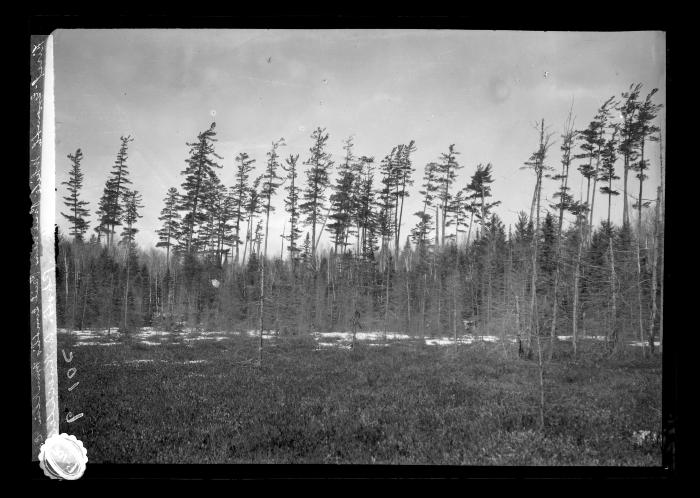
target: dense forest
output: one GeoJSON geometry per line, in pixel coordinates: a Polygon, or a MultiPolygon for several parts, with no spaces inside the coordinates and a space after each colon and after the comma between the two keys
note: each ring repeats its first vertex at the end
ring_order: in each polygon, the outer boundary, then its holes
{"type": "Polygon", "coordinates": [[[574,355],[581,336],[603,336],[612,354],[629,341],[641,341],[643,354],[653,353],[663,334],[663,242],[664,230],[663,145],[657,119],[662,106],[654,102],[655,89],[646,93],[638,83],[618,95],[604,101],[585,129],[574,129],[571,110],[567,126],[559,131],[539,120],[531,151],[524,151],[522,167],[532,171],[532,202],[521,211],[514,226],[506,226],[493,209],[500,203],[492,194],[494,164],[478,164],[463,186],[456,180],[469,155],[450,144],[436,160],[420,167],[413,163],[414,141],[396,145],[381,160],[359,154],[351,138],[344,140],[344,156],[333,158],[328,152],[329,132],[319,127],[312,132],[307,157],[283,156],[284,138],[271,143],[261,175],[254,178],[255,160],[242,151],[234,159],[235,184],[224,186],[217,172],[224,167],[217,151],[215,122],[188,144],[189,151],[180,186],[164,186],[157,248],[138,248],[135,239],[143,208],[140,193],[129,177],[128,156],[132,137],[122,137],[116,158],[96,209],[81,199],[83,153],[78,149],[68,156],[70,167],[64,213],[70,230],[58,236],[57,269],[57,309],[59,326],[69,329],[102,329],[126,333],[148,326],[171,331],[193,328],[208,330],[257,330],[264,333],[303,334],[312,331],[398,330],[417,337],[470,333],[516,337],[521,356],[551,355],[556,336],[571,336],[574,355]],[[272,216],[286,216],[282,248],[267,236],[272,216]],[[654,192],[645,187],[652,154],[659,156],[661,184],[654,192]],[[403,206],[409,195],[419,196],[421,210],[408,214],[403,206]],[[622,220],[611,220],[612,203],[623,202],[622,220]],[[594,223],[593,210],[598,203],[607,215],[600,224],[594,223]],[[584,190],[578,199],[570,189],[583,176],[584,190]],[[276,212],[271,200],[284,198],[284,213],[276,212]],[[324,232],[330,243],[319,247],[324,232]]]}

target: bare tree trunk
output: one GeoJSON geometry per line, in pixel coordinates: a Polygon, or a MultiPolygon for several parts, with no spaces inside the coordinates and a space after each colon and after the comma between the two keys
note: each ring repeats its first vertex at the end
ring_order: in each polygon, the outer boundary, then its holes
{"type": "Polygon", "coordinates": [[[439,279],[437,282],[437,290],[436,294],[437,302],[437,313],[436,328],[438,332],[442,332],[441,325],[441,292],[442,288],[441,287],[439,279]]]}
{"type": "MultiPolygon", "coordinates": [[[[538,322],[536,314],[536,292],[537,272],[536,268],[537,248],[537,244],[535,241],[532,253],[531,284],[530,315],[530,332],[528,357],[531,357],[531,344],[533,335],[538,336],[538,322]]],[[[538,343],[539,345],[539,338],[538,343]]]]}
{"type": "MultiPolygon", "coordinates": [[[[531,264],[531,292],[530,315],[530,334],[528,348],[528,357],[531,357],[532,351],[532,334],[537,335],[537,340],[538,348],[540,347],[539,336],[539,326],[537,313],[536,298],[537,272],[537,258],[538,248],[539,226],[540,196],[540,189],[536,193],[536,199],[535,228],[533,234],[533,246],[531,264]]],[[[542,175],[538,175],[537,186],[541,185],[540,180],[542,175]]]]}
{"type": "Polygon", "coordinates": [[[642,355],[646,358],[646,348],[644,340],[644,329],[642,307],[642,289],[641,270],[640,241],[639,239],[642,234],[638,234],[638,238],[636,254],[637,268],[637,283],[638,305],[639,331],[640,341],[642,345],[642,355]]]}
{"type": "MultiPolygon", "coordinates": [[[[535,226],[533,241],[531,267],[531,291],[530,314],[530,342],[533,334],[535,336],[538,350],[538,363],[539,383],[540,399],[539,408],[540,430],[544,431],[544,377],[541,346],[539,334],[539,327],[537,314],[536,297],[537,269],[537,258],[538,248],[539,226],[540,196],[541,174],[539,172],[536,184],[537,188],[535,194],[536,201],[535,226]]],[[[531,348],[528,355],[531,356],[531,348]]],[[[542,122],[542,129],[545,127],[542,122]]]]}
{"type": "Polygon", "coordinates": [[[421,304],[421,339],[424,339],[425,335],[425,313],[426,303],[427,281],[427,274],[424,273],[423,285],[423,289],[421,304]]]}
{"type": "Polygon", "coordinates": [[[661,186],[657,187],[657,199],[655,212],[654,231],[654,251],[652,260],[651,295],[651,312],[649,328],[649,341],[650,351],[652,355],[655,353],[655,323],[657,311],[657,302],[656,298],[657,288],[657,265],[658,249],[661,243],[659,235],[660,232],[658,228],[659,223],[660,199],[661,186]]]}
{"type": "MultiPolygon", "coordinates": [[[[617,303],[616,280],[614,256],[612,236],[609,239],[610,267],[611,302],[610,332],[612,336],[613,347],[617,347],[618,342],[617,325],[617,303]]],[[[609,334],[606,330],[606,336],[609,334]]]]}
{"type": "Polygon", "coordinates": [[[629,164],[629,160],[626,156],[624,162],[623,185],[623,225],[629,225],[629,213],[628,209],[627,188],[628,180],[629,164]]]}
{"type": "MultiPolygon", "coordinates": [[[[643,292],[642,286],[641,263],[641,246],[642,230],[643,184],[644,177],[643,170],[640,173],[639,183],[638,208],[637,260],[637,277],[638,299],[639,328],[640,334],[640,340],[642,343],[642,352],[644,357],[646,357],[646,348],[644,344],[644,330],[642,306],[643,292]]],[[[640,163],[644,165],[644,136],[642,136],[641,145],[641,154],[640,163]]]]}
{"type": "Polygon", "coordinates": [[[554,343],[556,335],[556,327],[558,311],[558,293],[560,269],[559,259],[561,258],[560,241],[557,246],[559,246],[557,258],[557,262],[555,271],[553,295],[552,312],[552,320],[550,332],[550,344],[547,361],[550,362],[553,355],[554,343]]]}
{"type": "Polygon", "coordinates": [[[453,279],[453,331],[455,344],[457,344],[457,285],[459,281],[459,251],[457,241],[457,235],[455,235],[455,264],[453,276],[452,281],[453,279]]]}
{"type": "Polygon", "coordinates": [[[531,337],[533,333],[537,341],[540,400],[539,410],[540,420],[540,430],[544,432],[544,369],[542,359],[541,341],[539,335],[539,325],[536,296],[537,272],[537,262],[539,231],[539,223],[540,203],[542,164],[544,157],[544,149],[546,150],[543,142],[544,128],[544,119],[541,126],[540,145],[540,150],[542,153],[540,167],[538,172],[536,198],[535,228],[533,233],[532,266],[530,315],[530,323],[531,337]]]}
{"type": "Polygon", "coordinates": [[[467,238],[466,245],[467,249],[468,249],[470,241],[470,238],[472,226],[473,221],[474,213],[475,212],[471,211],[467,238]]]}
{"type": "Polygon", "coordinates": [[[65,279],[65,285],[64,310],[65,308],[64,314],[67,328],[72,332],[72,324],[68,328],[68,316],[69,282],[69,278],[70,274],[69,271],[69,267],[67,259],[67,255],[64,251],[64,265],[65,271],[64,269],[65,279]]]}
{"type": "Polygon", "coordinates": [[[148,285],[149,293],[149,299],[148,312],[149,316],[152,316],[152,289],[151,280],[152,280],[151,276],[151,272],[149,271],[148,285]]]}
{"type": "MultiPolygon", "coordinates": [[[[591,182],[590,177],[586,177],[587,182],[586,193],[587,191],[586,198],[586,206],[589,207],[590,205],[590,192],[591,182]]],[[[588,241],[589,239],[589,233],[592,232],[592,226],[590,229],[588,222],[590,218],[589,216],[586,216],[586,220],[584,230],[585,240],[588,241]]],[[[592,154],[589,158],[589,164],[588,162],[589,172],[592,165],[592,154]]]]}
{"type": "Polygon", "coordinates": [[[453,327],[454,343],[457,344],[457,310],[456,289],[458,277],[457,279],[457,274],[455,274],[452,279],[453,283],[452,287],[453,287],[453,327]]]}
{"type": "Polygon", "coordinates": [[[583,227],[584,223],[583,219],[580,219],[579,224],[579,239],[577,257],[574,272],[574,286],[573,290],[574,294],[573,299],[572,324],[572,333],[573,351],[575,357],[577,352],[579,302],[580,286],[579,282],[580,278],[580,269],[582,256],[583,242],[583,227]]]}
{"type": "Polygon", "coordinates": [[[397,234],[396,237],[396,244],[397,266],[398,264],[398,259],[400,238],[400,234],[402,222],[402,217],[404,201],[405,194],[406,188],[406,174],[404,174],[402,189],[400,208],[398,220],[398,223],[396,227],[397,234]]]}
{"type": "Polygon", "coordinates": [[[439,241],[439,235],[440,231],[439,229],[440,225],[439,220],[439,210],[437,204],[435,207],[435,233],[436,231],[435,240],[435,247],[436,249],[440,246],[439,241]]]}
{"type": "Polygon", "coordinates": [[[252,231],[253,221],[254,215],[251,213],[248,220],[248,225],[246,233],[246,237],[243,254],[241,261],[241,265],[244,265],[247,252],[249,243],[250,240],[251,252],[253,252],[252,231]]]}
{"type": "Polygon", "coordinates": [[[660,199],[659,203],[661,224],[659,227],[659,246],[658,244],[660,263],[660,284],[661,288],[659,316],[659,338],[660,346],[663,347],[663,328],[664,322],[663,318],[664,296],[664,250],[665,206],[665,181],[663,159],[662,137],[659,132],[660,174],[661,180],[660,199]]]}
{"type": "Polygon", "coordinates": [[[538,172],[536,179],[536,183],[535,188],[533,194],[533,199],[531,204],[530,221],[534,220],[535,214],[535,210],[537,201],[538,193],[540,190],[540,185],[541,177],[538,172]]]}
{"type": "Polygon", "coordinates": [[[113,303],[114,295],[114,274],[115,273],[111,272],[110,285],[110,299],[108,305],[107,329],[108,333],[108,338],[111,333],[111,319],[113,303]]]}
{"type": "Polygon", "coordinates": [[[259,310],[260,317],[259,320],[260,333],[259,342],[259,367],[262,367],[263,347],[264,308],[265,288],[264,290],[265,273],[265,265],[267,254],[269,227],[269,220],[271,201],[271,195],[268,195],[267,201],[264,244],[264,248],[262,257],[260,260],[260,287],[259,310]]]}
{"type": "Polygon", "coordinates": [[[83,303],[83,308],[81,320],[80,330],[84,330],[85,316],[87,304],[88,285],[86,281],[84,296],[83,303]]]}
{"type": "Polygon", "coordinates": [[[594,213],[595,199],[597,187],[597,175],[599,163],[599,160],[596,164],[595,174],[593,182],[593,188],[591,197],[590,214],[588,236],[588,244],[590,245],[592,238],[594,222],[594,213]]]}
{"type": "Polygon", "coordinates": [[[265,274],[264,270],[265,262],[265,257],[262,257],[260,263],[260,287],[259,310],[259,327],[260,331],[259,338],[259,353],[258,366],[262,368],[263,344],[263,334],[264,320],[263,316],[264,308],[264,280],[265,274]]]}
{"type": "Polygon", "coordinates": [[[357,282],[354,282],[353,289],[352,307],[353,311],[352,326],[352,339],[351,348],[354,349],[356,342],[356,333],[359,322],[360,314],[357,308],[357,282]]]}
{"type": "MultiPolygon", "coordinates": [[[[562,233],[565,207],[564,198],[564,194],[568,188],[568,176],[569,160],[570,156],[567,155],[562,165],[562,182],[561,189],[562,195],[560,199],[559,214],[556,245],[557,249],[556,260],[556,264],[553,293],[552,316],[552,320],[550,334],[550,346],[548,356],[548,363],[552,358],[556,334],[556,330],[558,310],[558,291],[562,254],[562,233]]],[[[569,115],[569,121],[566,134],[574,132],[570,130],[571,116],[571,112],[569,115]]],[[[594,183],[594,194],[595,192],[595,181],[594,183]]],[[[598,167],[597,163],[596,172],[598,167]]]]}
{"type": "Polygon", "coordinates": [[[540,340],[539,333],[536,334],[536,339],[538,351],[538,364],[539,380],[540,400],[539,407],[540,429],[543,433],[545,427],[544,414],[545,401],[544,396],[544,370],[543,366],[541,345],[540,340]]]}
{"type": "Polygon", "coordinates": [[[407,314],[407,327],[406,325],[407,332],[410,336],[411,324],[411,311],[410,294],[410,290],[408,278],[408,272],[407,272],[405,281],[406,285],[406,292],[407,314]]]}
{"type": "Polygon", "coordinates": [[[491,269],[489,264],[488,276],[488,280],[487,309],[487,314],[486,312],[487,320],[487,324],[491,324],[491,318],[492,296],[492,274],[491,269]]]}
{"type": "Polygon", "coordinates": [[[522,344],[521,329],[520,314],[519,297],[516,291],[515,296],[516,322],[516,334],[518,345],[518,357],[522,357],[524,352],[522,344]]]}
{"type": "Polygon", "coordinates": [[[78,296],[79,274],[79,259],[76,257],[74,260],[74,268],[75,272],[74,279],[73,305],[72,314],[72,328],[75,328],[76,324],[76,318],[78,302],[78,296]]]}
{"type": "Polygon", "coordinates": [[[328,280],[331,284],[332,298],[330,309],[331,321],[331,330],[335,332],[335,327],[339,318],[339,312],[335,312],[336,308],[337,300],[335,286],[335,272],[331,272],[331,260],[333,263],[333,267],[335,270],[335,259],[338,255],[334,254],[329,258],[329,263],[327,268],[328,276],[328,280]]]}
{"type": "Polygon", "coordinates": [[[155,288],[155,308],[157,313],[159,308],[159,302],[160,304],[161,315],[164,316],[164,310],[163,295],[162,297],[163,290],[161,285],[161,294],[159,297],[158,288],[158,283],[160,276],[158,271],[155,276],[154,284],[155,288]],[[160,301],[159,299],[160,296],[160,301]]]}
{"type": "Polygon", "coordinates": [[[126,265],[126,279],[125,286],[124,309],[124,330],[126,333],[127,327],[127,323],[128,301],[128,294],[130,273],[129,254],[130,250],[129,249],[130,243],[127,244],[126,265]]]}
{"type": "Polygon", "coordinates": [[[388,246],[384,246],[387,251],[385,263],[386,271],[386,284],[385,305],[385,309],[384,330],[384,341],[388,340],[387,339],[388,316],[389,314],[389,271],[388,250],[388,246]]]}

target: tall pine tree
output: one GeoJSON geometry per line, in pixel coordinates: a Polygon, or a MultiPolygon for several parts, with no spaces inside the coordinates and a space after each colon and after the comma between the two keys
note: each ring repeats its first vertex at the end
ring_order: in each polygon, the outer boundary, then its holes
{"type": "Polygon", "coordinates": [[[438,165],[440,190],[438,195],[442,211],[441,232],[442,232],[440,244],[444,246],[445,240],[445,229],[452,196],[450,189],[456,178],[456,174],[457,170],[463,167],[457,162],[456,157],[459,153],[455,151],[455,145],[451,144],[448,149],[448,153],[441,153],[441,161],[438,165]]]}
{"type": "Polygon", "coordinates": [[[305,217],[305,223],[311,226],[311,258],[314,265],[318,241],[317,236],[317,226],[323,222],[326,198],[326,191],[330,183],[330,171],[333,165],[330,154],[326,150],[329,135],[324,128],[317,127],[311,135],[313,143],[309,150],[310,154],[309,158],[303,163],[310,167],[306,172],[306,186],[303,190],[302,195],[303,202],[299,206],[300,211],[305,217]]]}
{"type": "Polygon", "coordinates": [[[168,189],[164,201],[164,207],[161,212],[158,220],[164,223],[157,232],[159,240],[155,247],[166,247],[166,267],[170,269],[170,256],[171,248],[175,246],[180,234],[181,227],[180,223],[181,217],[177,209],[179,202],[179,195],[175,186],[168,189]]]}
{"type": "Polygon", "coordinates": [[[339,246],[344,249],[347,244],[348,236],[352,228],[354,183],[356,179],[354,163],[355,159],[352,149],[353,147],[352,137],[348,137],[344,142],[345,156],[343,162],[339,164],[337,179],[329,199],[331,208],[329,217],[331,221],[326,228],[331,234],[333,243],[334,251],[336,254],[339,246]]]}
{"type": "Polygon", "coordinates": [[[193,249],[193,241],[198,229],[207,219],[203,206],[206,202],[207,188],[215,175],[215,168],[222,168],[220,164],[216,163],[214,159],[223,159],[214,151],[215,134],[215,123],[212,123],[209,129],[198,134],[196,142],[186,143],[190,150],[190,157],[185,160],[187,167],[180,173],[186,176],[182,186],[181,204],[178,208],[186,213],[183,219],[183,237],[185,244],[185,252],[190,253],[193,249]]]}
{"type": "Polygon", "coordinates": [[[235,159],[236,163],[235,184],[231,189],[233,206],[232,205],[233,212],[234,228],[233,243],[235,246],[235,263],[239,263],[239,248],[242,243],[241,236],[242,224],[246,222],[246,218],[245,214],[250,188],[248,183],[250,174],[254,168],[253,164],[256,160],[249,158],[248,153],[240,153],[235,159]]]}
{"type": "Polygon", "coordinates": [[[290,224],[290,229],[289,234],[284,237],[289,242],[288,249],[293,267],[295,267],[300,250],[298,241],[301,236],[301,230],[299,227],[300,221],[299,202],[299,198],[301,190],[296,181],[298,176],[297,165],[299,155],[290,155],[286,160],[286,166],[282,166],[287,173],[287,179],[289,183],[285,189],[288,193],[285,199],[285,208],[289,214],[290,224]]]}
{"type": "Polygon", "coordinates": [[[90,212],[84,207],[90,204],[86,201],[80,200],[80,191],[83,185],[83,175],[80,164],[83,158],[82,150],[78,148],[74,154],[67,154],[72,164],[69,174],[69,180],[61,184],[66,185],[69,195],[64,197],[64,203],[69,210],[69,214],[61,213],[68,221],[70,226],[69,230],[69,234],[73,236],[76,241],[82,242],[88,227],[87,218],[90,212]]]}
{"type": "Polygon", "coordinates": [[[112,245],[114,241],[115,227],[122,224],[123,206],[126,200],[125,194],[128,192],[127,186],[133,182],[128,178],[129,174],[127,163],[128,155],[128,144],[134,140],[131,136],[120,137],[121,145],[111,172],[105,186],[102,200],[100,204],[102,215],[100,224],[104,227],[108,239],[107,241],[108,245],[112,245]]]}

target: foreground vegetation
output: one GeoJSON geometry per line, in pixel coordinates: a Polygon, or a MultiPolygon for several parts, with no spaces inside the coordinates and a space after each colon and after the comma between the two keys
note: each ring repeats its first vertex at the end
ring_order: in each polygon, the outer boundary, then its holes
{"type": "Polygon", "coordinates": [[[661,367],[659,357],[642,357],[640,350],[629,348],[610,358],[603,344],[582,345],[574,359],[570,343],[558,342],[551,362],[544,367],[546,406],[544,432],[539,429],[538,410],[539,395],[537,362],[519,358],[516,345],[477,343],[466,346],[434,347],[411,341],[391,342],[386,348],[358,344],[353,351],[333,348],[317,350],[311,337],[283,337],[270,341],[262,367],[256,367],[257,339],[239,335],[219,341],[183,341],[176,336],[156,348],[126,340],[112,346],[76,346],[70,335],[59,335],[59,350],[72,351],[75,359],[69,365],[59,360],[61,409],[85,415],[68,425],[63,417],[60,430],[73,434],[85,444],[91,463],[297,463],[495,465],[600,465],[649,466],[662,464],[659,445],[635,440],[634,432],[661,430],[661,367]],[[65,373],[71,365],[78,370],[70,381],[65,373]],[[81,384],[68,392],[77,379],[81,384]]]}

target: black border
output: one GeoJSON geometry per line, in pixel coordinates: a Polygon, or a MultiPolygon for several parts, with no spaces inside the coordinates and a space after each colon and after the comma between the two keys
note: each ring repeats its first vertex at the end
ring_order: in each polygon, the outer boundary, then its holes
{"type": "MultiPolygon", "coordinates": [[[[684,307],[676,297],[681,293],[679,260],[673,254],[680,241],[674,219],[682,215],[677,202],[687,202],[687,197],[679,193],[673,166],[666,182],[666,218],[665,250],[665,350],[663,354],[663,391],[662,396],[664,427],[674,426],[675,434],[675,451],[673,455],[664,454],[662,467],[492,467],[354,465],[183,465],[127,464],[89,464],[81,481],[86,483],[107,480],[135,479],[164,480],[212,480],[227,479],[246,480],[427,479],[438,480],[459,478],[509,480],[578,480],[640,482],[649,484],[653,481],[674,481],[687,471],[686,448],[681,434],[680,399],[681,383],[688,379],[680,374],[680,342],[673,330],[688,329],[681,321],[684,307]]],[[[30,35],[49,34],[55,29],[85,28],[89,29],[120,28],[181,28],[198,29],[251,28],[338,29],[342,28],[423,29],[487,29],[541,31],[617,31],[644,30],[665,31],[667,35],[666,163],[673,165],[677,154],[672,152],[683,139],[675,140],[675,68],[671,71],[671,47],[676,61],[677,49],[683,46],[670,26],[665,12],[652,12],[640,7],[644,20],[618,16],[608,10],[607,25],[602,15],[593,20],[573,15],[563,24],[552,23],[546,16],[528,24],[523,18],[511,23],[500,14],[496,21],[465,14],[430,14],[369,16],[365,15],[314,15],[293,13],[285,15],[194,16],[159,14],[62,15],[33,13],[26,16],[24,37],[19,37],[19,73],[23,74],[18,95],[28,95],[29,39],[30,35]]],[[[24,467],[32,480],[49,481],[36,462],[30,462],[24,467]]],[[[20,195],[19,203],[27,214],[31,204],[23,189],[14,189],[13,195],[20,195]]],[[[30,384],[28,374],[23,383],[16,383],[25,390],[16,399],[26,399],[25,407],[29,406],[30,384]]],[[[28,173],[15,171],[19,184],[28,185],[28,173]]],[[[28,126],[29,104],[26,98],[22,116],[28,126]]],[[[29,286],[25,272],[21,277],[24,281],[24,296],[28,296],[29,286]]],[[[26,339],[20,336],[18,351],[26,351],[26,339]]],[[[20,329],[29,326],[24,314],[20,329]]],[[[19,260],[26,261],[26,252],[20,252],[19,260]]],[[[26,310],[26,298],[17,309],[26,310]]],[[[24,232],[26,236],[31,249],[31,234],[24,232]]],[[[26,165],[30,150],[26,149],[26,165]]],[[[27,136],[18,141],[24,144],[27,136]]],[[[26,371],[26,361],[21,371],[26,371]]]]}

